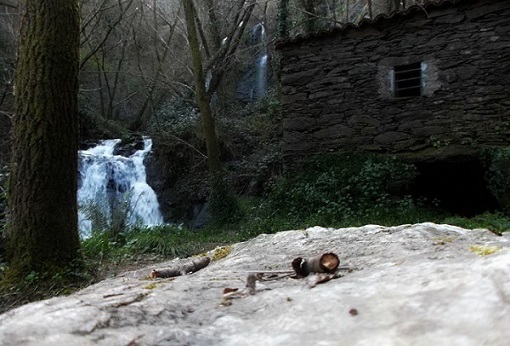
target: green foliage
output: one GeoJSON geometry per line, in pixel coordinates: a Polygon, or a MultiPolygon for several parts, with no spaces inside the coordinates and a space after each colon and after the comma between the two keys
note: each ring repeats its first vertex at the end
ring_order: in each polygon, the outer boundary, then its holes
{"type": "Polygon", "coordinates": [[[230,227],[231,228],[239,229],[239,234],[244,238],[248,239],[263,233],[273,233],[286,230],[306,228],[306,227],[319,225],[312,220],[308,219],[303,219],[288,215],[277,213],[270,209],[268,200],[266,198],[254,197],[246,197],[241,199],[240,200],[240,206],[243,211],[244,218],[237,224],[224,226],[222,228],[230,227]]]}
{"type": "Polygon", "coordinates": [[[275,89],[269,89],[262,97],[255,102],[242,105],[236,104],[235,110],[231,110],[236,117],[245,118],[261,116],[265,117],[267,121],[271,122],[271,120],[280,120],[282,115],[282,105],[278,95],[275,89]]]}
{"type": "Polygon", "coordinates": [[[80,211],[84,214],[87,219],[91,221],[93,231],[97,231],[106,232],[114,241],[119,241],[124,233],[126,233],[132,225],[128,223],[132,210],[130,202],[133,193],[125,193],[120,200],[110,204],[110,208],[106,208],[106,206],[95,203],[89,203],[79,206],[80,211]]]}
{"type": "Polygon", "coordinates": [[[140,257],[146,255],[154,255],[158,258],[177,257],[181,256],[186,257],[202,251],[201,245],[198,240],[197,234],[177,226],[168,225],[149,228],[141,227],[134,227],[127,232],[122,234],[122,241],[116,241],[106,232],[94,232],[92,236],[82,241],[82,254],[89,265],[94,266],[99,266],[110,263],[120,263],[124,262],[135,261],[140,257]]]}
{"type": "Polygon", "coordinates": [[[446,217],[443,221],[444,223],[468,229],[472,229],[483,228],[488,229],[497,234],[510,231],[510,217],[502,213],[494,213],[488,212],[469,218],[465,218],[454,216],[446,217]]]}
{"type": "Polygon", "coordinates": [[[84,109],[83,105],[80,110],[80,136],[83,138],[120,138],[124,137],[128,135],[128,131],[125,126],[118,122],[114,120],[104,118],[98,115],[93,111],[85,109],[84,109]]]}
{"type": "Polygon", "coordinates": [[[0,313],[19,305],[32,301],[44,299],[63,294],[69,294],[92,283],[94,279],[92,273],[85,268],[82,261],[76,261],[65,267],[54,265],[48,265],[38,271],[20,272],[4,263],[0,263],[0,295],[2,298],[0,301],[0,313]]]}
{"type": "Polygon", "coordinates": [[[93,262],[99,265],[103,263],[107,259],[121,259],[127,252],[121,249],[123,243],[115,241],[108,232],[100,231],[95,231],[90,237],[82,241],[81,246],[82,254],[87,261],[91,261],[93,258],[93,262]]]}
{"type": "Polygon", "coordinates": [[[289,37],[290,26],[289,9],[289,0],[279,0],[278,5],[278,11],[277,16],[278,28],[277,26],[278,32],[278,38],[281,39],[285,39],[289,37]]]}
{"type": "Polygon", "coordinates": [[[280,121],[282,117],[282,110],[283,110],[281,102],[277,95],[275,90],[272,89],[266,92],[262,98],[258,100],[256,104],[257,110],[254,115],[263,115],[270,121],[268,122],[275,121],[280,121]]]}
{"type": "Polygon", "coordinates": [[[161,226],[149,228],[142,228],[134,231],[128,234],[125,247],[131,252],[143,254],[154,254],[165,257],[187,257],[198,253],[204,251],[203,246],[200,241],[200,235],[191,231],[181,228],[183,227],[168,225],[170,226],[161,226]]]}
{"type": "Polygon", "coordinates": [[[177,225],[166,225],[148,228],[142,228],[136,227],[124,235],[125,242],[114,242],[105,232],[96,232],[89,238],[82,241],[82,252],[86,262],[89,266],[97,268],[124,263],[136,263],[142,259],[159,260],[166,258],[187,257],[213,249],[217,246],[248,239],[239,232],[233,232],[211,228],[206,229],[199,232],[194,232],[177,225]]]}
{"type": "Polygon", "coordinates": [[[230,183],[222,173],[219,173],[210,177],[209,186],[210,184],[210,192],[208,200],[209,204],[209,210],[213,224],[221,225],[234,222],[238,220],[242,217],[242,213],[235,195],[231,187],[230,183]]]}
{"type": "Polygon", "coordinates": [[[323,158],[307,163],[299,176],[276,179],[269,195],[269,207],[274,213],[287,215],[291,217],[304,219],[319,216],[322,222],[331,223],[348,220],[352,221],[372,217],[380,217],[397,213],[415,207],[414,203],[410,196],[400,195],[416,175],[416,170],[414,166],[400,162],[395,158],[382,158],[351,153],[323,158]]]}
{"type": "Polygon", "coordinates": [[[197,109],[194,107],[187,101],[181,98],[175,98],[166,102],[159,108],[151,119],[148,128],[150,132],[169,132],[177,135],[181,135],[191,130],[194,132],[200,123],[200,116],[197,109]]]}

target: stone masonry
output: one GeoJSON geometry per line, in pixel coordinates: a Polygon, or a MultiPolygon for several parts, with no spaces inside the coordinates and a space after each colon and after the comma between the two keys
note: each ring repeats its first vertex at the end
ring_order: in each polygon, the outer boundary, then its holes
{"type": "Polygon", "coordinates": [[[467,149],[483,146],[508,146],[510,135],[510,0],[483,1],[475,0],[445,0],[429,3],[424,6],[413,6],[402,12],[363,21],[358,25],[349,24],[326,31],[282,41],[276,44],[282,59],[282,86],[284,117],[283,147],[287,160],[348,149],[357,149],[374,152],[417,153],[448,146],[467,149]],[[421,95],[413,97],[394,97],[391,72],[395,66],[421,63],[421,95]]]}

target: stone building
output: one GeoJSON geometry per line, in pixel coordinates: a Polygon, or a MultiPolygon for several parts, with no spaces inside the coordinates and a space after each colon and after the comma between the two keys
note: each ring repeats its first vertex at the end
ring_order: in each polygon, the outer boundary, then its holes
{"type": "MultiPolygon", "coordinates": [[[[444,179],[445,174],[451,174],[453,182],[458,182],[460,176],[473,174],[461,184],[472,184],[473,179],[483,180],[477,153],[484,146],[507,146],[510,141],[510,0],[443,0],[438,2],[431,1],[421,6],[413,6],[402,12],[378,16],[372,20],[365,19],[357,25],[347,24],[323,31],[278,42],[276,47],[282,58],[281,80],[284,115],[283,149],[288,163],[313,155],[352,149],[381,153],[393,153],[411,159],[420,166],[423,179],[444,179]]],[[[424,185],[434,185],[434,180],[424,185]]]]}

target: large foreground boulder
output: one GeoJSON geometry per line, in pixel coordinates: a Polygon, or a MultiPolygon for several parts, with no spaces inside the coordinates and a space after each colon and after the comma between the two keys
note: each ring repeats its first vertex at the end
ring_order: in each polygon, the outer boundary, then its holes
{"type": "MultiPolygon", "coordinates": [[[[467,230],[451,226],[425,223],[397,227],[367,226],[358,228],[328,229],[318,227],[263,236],[233,246],[229,255],[190,275],[163,279],[147,279],[153,267],[124,274],[98,283],[72,295],[29,304],[0,315],[0,345],[247,345],[509,345],[510,336],[510,234],[498,236],[486,230],[467,230]],[[302,279],[282,278],[258,283],[256,293],[226,301],[222,298],[225,288],[244,288],[248,273],[264,271],[281,275],[281,271],[291,269],[291,261],[297,257],[308,258],[326,252],[333,252],[339,255],[342,265],[355,269],[343,276],[318,285],[314,275],[302,279]]],[[[175,260],[154,267],[163,268],[179,262],[175,260]]]]}

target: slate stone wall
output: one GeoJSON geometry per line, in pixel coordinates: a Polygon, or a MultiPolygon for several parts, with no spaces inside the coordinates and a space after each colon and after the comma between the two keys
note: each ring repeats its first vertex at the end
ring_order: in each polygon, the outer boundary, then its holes
{"type": "Polygon", "coordinates": [[[462,0],[455,4],[446,2],[440,7],[427,8],[428,15],[422,10],[375,21],[360,28],[348,28],[306,38],[299,38],[277,45],[282,57],[282,85],[284,116],[283,148],[288,161],[312,155],[352,148],[377,152],[408,153],[449,146],[470,148],[482,145],[508,145],[510,140],[510,0],[483,1],[462,0]],[[423,95],[409,98],[393,98],[390,74],[394,66],[408,64],[422,61],[423,75],[423,95]]]}

